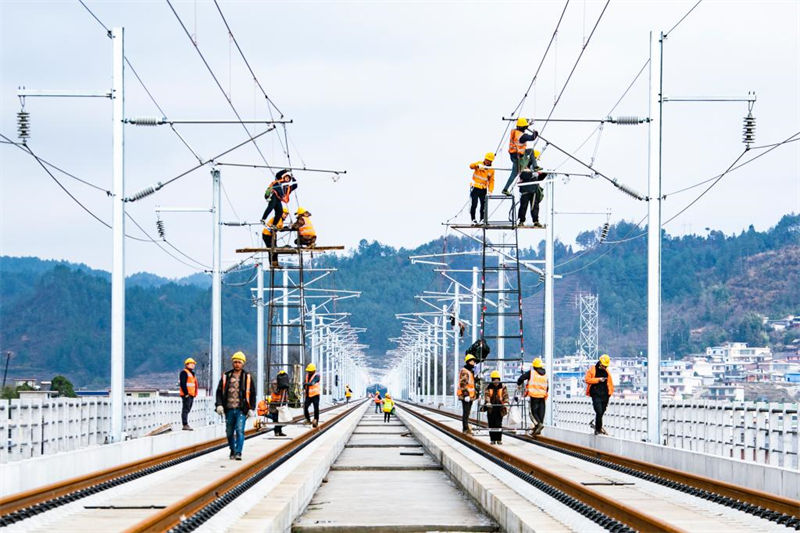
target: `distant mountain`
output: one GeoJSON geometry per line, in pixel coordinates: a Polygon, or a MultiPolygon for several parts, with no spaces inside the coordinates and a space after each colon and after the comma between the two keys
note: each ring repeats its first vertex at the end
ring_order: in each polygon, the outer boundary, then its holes
{"type": "MultiPolygon", "coordinates": [[[[708,236],[663,237],[663,346],[665,355],[681,356],[728,339],[779,347],[797,337],[796,330],[776,334],[765,331],[761,316],[777,317],[800,313],[800,216],[790,214],[768,231],[756,232],[752,227],[740,234],[727,236],[713,230],[708,236]]],[[[32,258],[0,257],[0,350],[14,352],[10,374],[67,375],[79,385],[106,385],[109,373],[110,325],[110,274],[78,264],[32,258]]],[[[641,236],[646,229],[623,221],[610,227],[607,238],[601,242],[599,227],[579,235],[576,248],[556,242],[556,273],[564,276],[555,283],[556,354],[573,353],[578,332],[578,314],[574,304],[577,292],[588,291],[599,296],[600,324],[600,349],[616,356],[634,355],[646,349],[646,240],[641,236]]],[[[387,339],[399,335],[401,327],[395,313],[433,310],[413,297],[425,291],[444,291],[450,283],[426,264],[411,265],[409,255],[475,250],[476,243],[466,237],[433,240],[415,249],[398,249],[375,242],[362,241],[356,249],[345,255],[314,258],[314,265],[337,268],[319,286],[361,291],[361,298],[342,301],[335,310],[349,312],[352,325],[369,328],[361,337],[375,366],[386,366],[385,353],[395,346],[387,339]]],[[[210,276],[202,273],[173,281],[147,272],[128,277],[127,301],[126,372],[133,377],[174,371],[187,354],[206,362],[210,333],[210,276]]],[[[223,342],[226,353],[239,349],[255,352],[255,315],[251,301],[252,269],[225,275],[223,289],[223,342]]],[[[526,354],[541,353],[543,288],[536,274],[523,274],[526,354]]],[[[450,268],[471,268],[474,259],[454,254],[449,261],[450,268]]],[[[519,251],[522,258],[543,259],[543,243],[538,248],[519,251]]],[[[468,303],[462,306],[462,319],[471,316],[468,303]]]]}

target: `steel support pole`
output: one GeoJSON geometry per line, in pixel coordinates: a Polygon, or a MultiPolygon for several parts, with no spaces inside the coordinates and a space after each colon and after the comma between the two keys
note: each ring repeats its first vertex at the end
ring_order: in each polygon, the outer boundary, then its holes
{"type": "Polygon", "coordinates": [[[289,323],[289,309],[288,282],[289,274],[287,269],[283,270],[282,283],[283,288],[282,301],[283,306],[282,319],[282,323],[285,324],[281,327],[282,357],[282,369],[288,371],[288,356],[289,352],[288,348],[289,338],[289,328],[285,325],[289,323]]]}
{"type": "MultiPolygon", "coordinates": [[[[460,316],[460,289],[458,284],[455,284],[454,291],[454,305],[455,325],[453,329],[453,334],[454,338],[453,347],[457,360],[460,355],[459,333],[458,332],[460,316]]],[[[454,368],[457,372],[458,368],[458,364],[454,368]]]]}
{"type": "MultiPolygon", "coordinates": [[[[547,377],[549,375],[551,390],[554,386],[554,377],[553,373],[554,363],[554,238],[554,216],[555,206],[554,198],[555,182],[551,180],[545,185],[546,217],[547,215],[546,229],[545,274],[544,336],[544,353],[547,377]]],[[[554,394],[549,394],[546,401],[545,425],[553,426],[553,402],[554,394]]]]}
{"type": "Polygon", "coordinates": [[[441,397],[441,402],[444,406],[447,396],[447,367],[446,363],[447,357],[447,345],[446,312],[447,306],[442,304],[442,325],[443,325],[441,333],[441,362],[442,366],[441,385],[442,392],[441,397]]]}
{"type": "MultiPolygon", "coordinates": [[[[505,311],[507,299],[504,292],[498,292],[498,303],[497,308],[498,312],[497,321],[497,332],[498,336],[497,343],[497,368],[500,373],[502,381],[505,379],[504,367],[505,341],[503,337],[505,334],[505,318],[503,314],[505,311]]],[[[498,254],[498,274],[497,281],[498,291],[505,291],[505,281],[504,270],[505,260],[503,255],[498,254]]]]}
{"type": "Polygon", "coordinates": [[[663,36],[660,32],[652,31],[650,35],[650,80],[648,185],[648,313],[647,399],[648,427],[648,442],[659,445],[661,438],[660,418],[661,407],[660,390],[661,334],[661,159],[662,133],[662,70],[663,36]]]}
{"type": "Polygon", "coordinates": [[[211,170],[212,180],[212,208],[213,212],[212,221],[212,252],[213,256],[212,267],[212,304],[211,308],[212,330],[212,381],[210,390],[214,390],[221,377],[222,369],[222,325],[221,302],[221,195],[221,179],[220,172],[216,167],[211,170]]]}
{"type": "Polygon", "coordinates": [[[471,343],[473,343],[477,340],[478,322],[478,294],[479,290],[478,283],[478,270],[477,266],[472,266],[472,314],[471,318],[472,322],[471,335],[471,343]]]}
{"type": "Polygon", "coordinates": [[[112,179],[112,268],[111,291],[111,374],[110,393],[111,413],[109,438],[111,442],[119,442],[124,439],[123,430],[124,421],[125,341],[125,220],[124,149],[124,28],[115,26],[112,30],[113,56],[112,93],[112,134],[113,156],[112,179]]]}
{"type": "MultiPolygon", "coordinates": [[[[431,358],[433,366],[433,389],[434,403],[438,401],[439,391],[438,366],[438,344],[436,341],[439,325],[439,318],[435,316],[433,329],[431,331],[432,347],[431,354],[431,358]]],[[[442,329],[444,329],[445,325],[443,322],[442,329]]]]}
{"type": "Polygon", "coordinates": [[[256,264],[257,274],[257,296],[256,300],[257,318],[257,397],[259,401],[264,398],[265,394],[264,357],[265,353],[264,336],[264,283],[263,254],[259,254],[258,260],[256,264]]]}

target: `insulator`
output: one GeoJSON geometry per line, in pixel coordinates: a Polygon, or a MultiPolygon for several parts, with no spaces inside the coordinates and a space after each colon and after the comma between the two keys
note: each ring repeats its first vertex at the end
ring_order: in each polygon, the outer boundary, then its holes
{"type": "Polygon", "coordinates": [[[752,113],[748,113],[747,117],[744,117],[743,124],[743,142],[748,147],[755,142],[755,135],[756,119],[752,115],[752,113]]]}
{"type": "Polygon", "coordinates": [[[165,237],[165,231],[164,222],[161,220],[159,218],[156,222],[157,231],[160,238],[164,239],[165,237]]]}
{"type": "Polygon", "coordinates": [[[146,126],[155,126],[163,124],[167,121],[165,118],[148,117],[139,118],[131,119],[128,122],[133,125],[146,126]]]}
{"type": "Polygon", "coordinates": [[[607,238],[610,226],[609,222],[606,222],[603,226],[602,231],[601,229],[600,241],[601,243],[607,238]]]}
{"type": "Polygon", "coordinates": [[[137,201],[150,195],[156,193],[156,188],[150,186],[133,195],[133,196],[129,198],[129,201],[137,201]]]}
{"type": "Polygon", "coordinates": [[[627,186],[621,183],[615,182],[615,186],[623,192],[634,198],[638,200],[644,200],[644,197],[639,193],[627,186]]]}
{"type": "Polygon", "coordinates": [[[18,136],[24,145],[25,144],[30,135],[30,120],[29,113],[21,109],[17,114],[17,120],[18,136]]]}
{"type": "Polygon", "coordinates": [[[619,116],[617,117],[608,117],[608,120],[612,123],[623,125],[636,125],[645,121],[639,117],[635,116],[619,116]]]}

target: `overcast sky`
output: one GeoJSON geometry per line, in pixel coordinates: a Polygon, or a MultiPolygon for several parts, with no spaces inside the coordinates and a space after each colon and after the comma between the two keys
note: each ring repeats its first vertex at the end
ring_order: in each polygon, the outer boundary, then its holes
{"type": "MultiPolygon", "coordinates": [[[[336,183],[326,174],[297,172],[299,204],[313,213],[321,244],[355,246],[362,238],[410,248],[443,234],[445,219],[465,220],[471,163],[497,147],[505,125],[500,119],[512,111],[523,94],[555,28],[564,2],[221,2],[220,6],[265,91],[294,123],[289,128],[293,161],[311,167],[348,170],[336,183]]],[[[669,35],[664,52],[665,96],[740,96],[756,91],[757,146],[781,141],[800,131],[800,2],[720,2],[705,0],[669,35]]],[[[0,6],[0,132],[16,139],[17,88],[107,91],[111,82],[111,41],[77,1],[1,1],[0,6]]],[[[111,233],[73,202],[28,155],[10,145],[0,143],[1,201],[0,253],[62,258],[109,270],[111,259],[111,233]]],[[[233,119],[233,114],[166,2],[86,2],[106,26],[125,26],[126,54],[170,119],[233,119]]],[[[562,118],[602,118],[620,97],[648,57],[650,29],[668,31],[696,2],[611,1],[553,115],[562,118]]],[[[800,212],[800,141],[783,146],[728,176],[665,229],[671,234],[702,233],[707,226],[727,233],[773,226],[785,213],[800,212]]],[[[741,134],[745,103],[669,103],[665,105],[663,191],[669,193],[713,176],[727,168],[743,151],[741,134]]],[[[40,156],[105,189],[111,188],[111,104],[105,99],[27,99],[32,125],[29,146],[40,156]]],[[[229,38],[213,1],[176,2],[175,7],[244,119],[267,119],[267,107],[229,38]]],[[[606,2],[573,0],[522,114],[545,118],[606,2]]],[[[126,192],[131,193],[192,168],[197,160],[168,128],[126,127],[126,192]]],[[[595,136],[574,154],[588,162],[596,152],[595,168],[646,194],[647,188],[647,126],[606,126],[598,144],[595,136]]],[[[611,220],[640,221],[647,205],[623,195],[601,179],[574,177],[556,187],[557,211],[611,211],[611,220]]],[[[131,215],[155,236],[156,206],[209,207],[211,199],[210,168],[204,167],[128,208],[131,215]]],[[[256,221],[265,207],[263,192],[269,178],[265,170],[221,167],[225,189],[223,221],[256,221]]],[[[210,265],[210,214],[163,214],[167,238],[188,255],[210,265]]],[[[247,138],[240,125],[177,127],[194,150],[207,159],[247,138]]],[[[147,271],[179,277],[194,272],[152,245],[128,240],[127,272],[147,271]]],[[[104,220],[111,221],[111,203],[106,194],[56,174],[73,195],[104,220]]],[[[549,125],[544,136],[559,146],[575,151],[596,126],[570,123],[549,125]]],[[[605,223],[605,215],[563,215],[556,218],[556,235],[571,243],[579,231],[605,223]]],[[[126,71],[126,117],[159,115],[133,76],[126,71]]],[[[613,114],[647,116],[648,74],[646,70],[613,114]]],[[[224,229],[224,262],[236,261],[235,248],[257,242],[251,230],[224,229]]],[[[286,164],[277,135],[270,134],[258,142],[269,164],[286,164]]],[[[586,171],[549,147],[541,161],[544,167],[579,172],[586,171]]],[[[704,189],[696,188],[667,198],[664,219],[679,211],[704,189]]],[[[264,163],[250,145],[220,159],[227,162],[264,163]]],[[[508,167],[507,142],[504,138],[495,166],[508,167]]],[[[523,245],[535,244],[544,234],[527,231],[523,245]]],[[[141,235],[131,223],[127,232],[141,235]]]]}

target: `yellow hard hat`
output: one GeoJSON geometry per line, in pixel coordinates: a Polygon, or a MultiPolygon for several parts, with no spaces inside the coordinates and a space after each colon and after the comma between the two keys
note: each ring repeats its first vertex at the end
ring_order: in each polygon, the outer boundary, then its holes
{"type": "Polygon", "coordinates": [[[535,158],[539,159],[538,158],[541,156],[541,152],[538,150],[534,150],[534,153],[533,151],[535,158]]]}
{"type": "Polygon", "coordinates": [[[285,374],[288,373],[284,370],[280,370],[278,373],[279,375],[281,374],[285,374]]]}
{"type": "Polygon", "coordinates": [[[527,118],[522,118],[522,117],[517,119],[516,124],[517,127],[526,127],[530,124],[527,118]]]}
{"type": "Polygon", "coordinates": [[[539,357],[538,357],[534,359],[532,365],[535,368],[541,368],[544,366],[543,363],[542,359],[539,357]]]}
{"type": "Polygon", "coordinates": [[[391,395],[387,392],[385,396],[387,398],[391,398],[391,395]]]}
{"type": "Polygon", "coordinates": [[[485,154],[485,158],[483,159],[490,161],[494,161],[495,157],[495,155],[493,152],[489,152],[485,154]]]}
{"type": "Polygon", "coordinates": [[[238,360],[242,362],[242,363],[246,363],[246,358],[245,354],[241,351],[238,351],[232,355],[231,360],[234,361],[238,360]]]}
{"type": "Polygon", "coordinates": [[[185,365],[190,364],[196,364],[196,362],[193,358],[189,357],[184,362],[185,365]]]}
{"type": "Polygon", "coordinates": [[[297,216],[302,215],[307,213],[307,211],[305,208],[299,207],[296,212],[295,215],[297,216]]]}
{"type": "Polygon", "coordinates": [[[315,364],[311,363],[309,364],[308,364],[305,370],[307,371],[305,372],[312,372],[316,371],[316,367],[315,364]]]}
{"type": "Polygon", "coordinates": [[[283,208],[283,212],[288,214],[291,211],[287,208],[289,207],[284,206],[283,208]]]}
{"type": "Polygon", "coordinates": [[[501,379],[501,377],[499,371],[495,370],[493,371],[492,371],[490,375],[490,379],[501,379]]]}
{"type": "Polygon", "coordinates": [[[465,363],[471,360],[475,360],[476,359],[474,355],[470,354],[467,354],[465,357],[464,361],[465,363]]]}
{"type": "Polygon", "coordinates": [[[603,354],[599,359],[601,365],[605,366],[609,366],[610,362],[610,356],[607,354],[603,354]]]}

